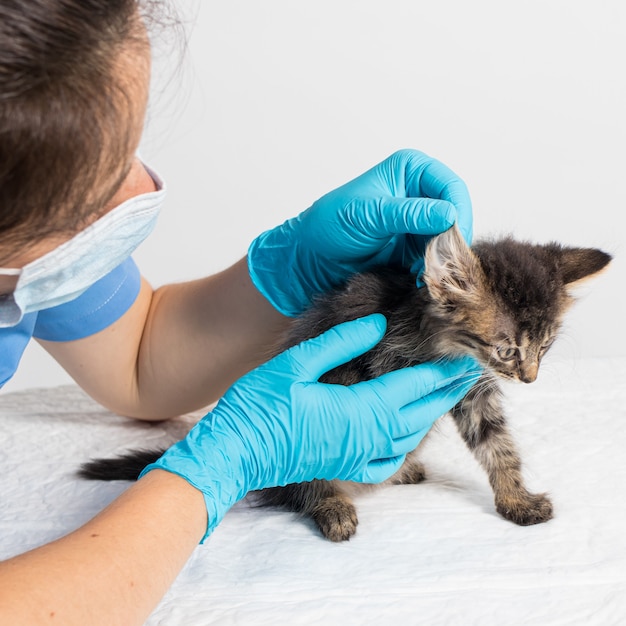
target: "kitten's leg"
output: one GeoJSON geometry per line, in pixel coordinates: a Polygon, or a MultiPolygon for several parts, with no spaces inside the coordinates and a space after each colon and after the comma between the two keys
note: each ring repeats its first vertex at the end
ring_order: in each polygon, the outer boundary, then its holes
{"type": "Polygon", "coordinates": [[[310,482],[290,485],[262,490],[259,495],[261,502],[268,505],[282,506],[299,513],[310,515],[324,536],[332,541],[337,542],[347,540],[356,532],[358,521],[355,507],[348,495],[342,491],[339,481],[314,480],[310,482]]]}
{"type": "Polygon", "coordinates": [[[469,448],[486,471],[495,496],[496,509],[503,517],[520,525],[528,525],[545,522],[552,518],[552,505],[546,494],[532,494],[525,488],[521,470],[521,461],[514,442],[509,433],[501,404],[500,392],[493,382],[480,383],[453,409],[452,414],[459,430],[469,448]]]}
{"type": "Polygon", "coordinates": [[[416,450],[408,454],[404,463],[398,472],[397,472],[390,478],[388,482],[395,485],[406,484],[418,484],[426,479],[426,472],[424,466],[417,458],[416,450]]]}

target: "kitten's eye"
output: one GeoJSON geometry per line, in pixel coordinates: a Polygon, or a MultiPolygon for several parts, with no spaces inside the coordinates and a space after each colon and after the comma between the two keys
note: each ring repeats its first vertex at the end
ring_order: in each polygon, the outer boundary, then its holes
{"type": "Polygon", "coordinates": [[[497,352],[500,359],[504,361],[509,361],[516,357],[517,349],[513,347],[502,346],[497,348],[497,352]]]}

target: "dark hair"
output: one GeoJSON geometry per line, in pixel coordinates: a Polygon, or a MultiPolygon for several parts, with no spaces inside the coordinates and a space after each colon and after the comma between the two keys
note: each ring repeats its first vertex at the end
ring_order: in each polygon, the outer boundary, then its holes
{"type": "Polygon", "coordinates": [[[75,230],[83,220],[111,197],[123,179],[134,135],[129,120],[133,116],[132,81],[120,79],[122,63],[132,63],[148,45],[139,14],[139,0],[3,0],[0,4],[0,242],[16,246],[55,233],[75,230]],[[94,187],[103,188],[102,181],[107,181],[99,197],[94,197],[94,187]]]}

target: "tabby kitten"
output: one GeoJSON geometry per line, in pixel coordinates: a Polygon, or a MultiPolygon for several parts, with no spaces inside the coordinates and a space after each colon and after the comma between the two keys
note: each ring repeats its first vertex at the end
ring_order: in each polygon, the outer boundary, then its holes
{"type": "MultiPolygon", "coordinates": [[[[382,267],[352,277],[343,287],[318,297],[310,309],[294,321],[278,352],[321,333],[336,324],[377,312],[386,315],[388,328],[381,342],[365,354],[326,373],[320,381],[347,385],[376,377],[395,369],[462,355],[473,355],[485,369],[483,375],[467,396],[450,411],[464,441],[485,470],[494,493],[496,510],[505,518],[523,526],[544,522],[552,518],[552,505],[547,495],[530,493],[524,485],[519,454],[507,428],[498,378],[529,383],[536,379],[541,359],[555,340],[563,315],[573,301],[570,288],[577,282],[602,270],[612,258],[598,249],[564,247],[558,244],[536,245],[508,238],[477,243],[470,249],[456,227],[432,239],[425,252],[424,287],[416,288],[415,276],[403,269],[382,267]]],[[[348,540],[356,531],[358,520],[351,496],[365,486],[340,480],[318,480],[257,491],[260,504],[282,506],[312,517],[324,536],[333,541],[348,540]]],[[[117,459],[101,459],[82,465],[82,477],[108,480],[135,479],[146,464],[155,460],[163,451],[134,451],[117,459]]],[[[415,484],[425,479],[425,471],[417,456],[419,449],[409,454],[402,468],[387,482],[393,484],[415,484]]]]}

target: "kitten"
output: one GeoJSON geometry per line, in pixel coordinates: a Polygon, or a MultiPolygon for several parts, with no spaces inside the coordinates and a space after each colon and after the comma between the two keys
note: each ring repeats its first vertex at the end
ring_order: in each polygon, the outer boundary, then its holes
{"type": "MultiPolygon", "coordinates": [[[[564,247],[558,244],[536,245],[508,238],[477,243],[470,249],[455,226],[430,241],[425,252],[424,286],[417,289],[414,275],[403,269],[382,267],[351,277],[343,287],[318,297],[311,308],[293,321],[286,340],[277,352],[319,334],[336,324],[376,312],[385,314],[389,326],[381,342],[365,354],[326,373],[320,381],[345,385],[372,378],[398,368],[463,355],[473,355],[485,369],[479,381],[450,412],[464,441],[485,470],[494,493],[496,510],[505,518],[520,525],[540,524],[552,518],[552,505],[547,495],[530,493],[524,485],[519,454],[507,428],[498,378],[531,383],[536,379],[541,360],[556,338],[564,314],[572,302],[571,287],[577,282],[602,270],[612,257],[598,249],[564,247]]],[[[336,480],[318,480],[257,491],[260,504],[281,506],[311,516],[325,537],[335,542],[349,539],[356,531],[358,519],[351,495],[368,486],[336,480]]],[[[93,479],[135,479],[144,466],[159,457],[162,451],[133,451],[117,459],[101,459],[82,465],[81,476],[93,479]]],[[[388,482],[392,484],[415,484],[425,479],[426,473],[418,458],[419,447],[388,482]]]]}

